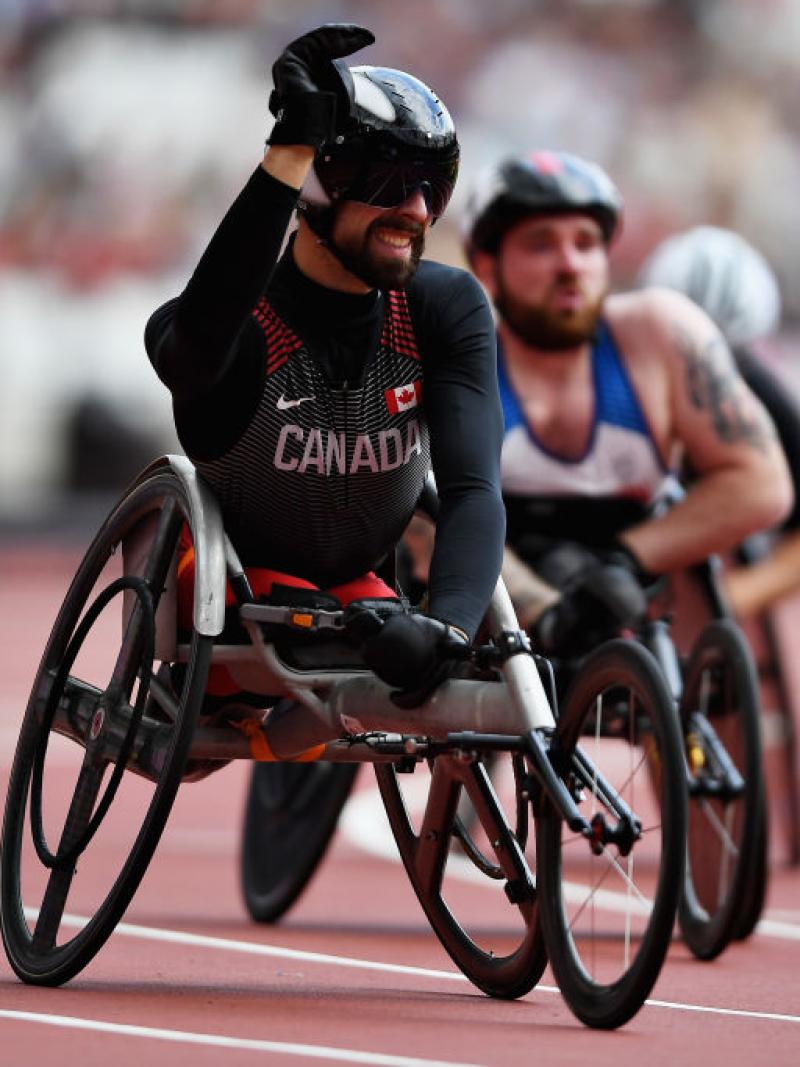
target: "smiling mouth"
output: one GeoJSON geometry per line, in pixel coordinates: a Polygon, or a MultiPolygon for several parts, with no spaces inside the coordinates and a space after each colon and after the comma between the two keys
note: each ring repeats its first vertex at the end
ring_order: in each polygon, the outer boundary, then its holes
{"type": "Polygon", "coordinates": [[[411,246],[413,238],[410,233],[393,230],[376,229],[375,234],[376,238],[382,243],[396,249],[405,249],[411,246]]]}

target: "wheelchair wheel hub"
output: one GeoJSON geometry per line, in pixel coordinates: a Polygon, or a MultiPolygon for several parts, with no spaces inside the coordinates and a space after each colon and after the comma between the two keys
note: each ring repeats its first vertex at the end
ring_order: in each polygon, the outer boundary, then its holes
{"type": "Polygon", "coordinates": [[[614,844],[621,856],[627,856],[632,850],[635,843],[641,836],[641,825],[637,819],[633,819],[623,816],[614,827],[610,827],[603,813],[597,812],[590,821],[590,832],[588,838],[591,852],[595,855],[601,855],[604,851],[607,844],[614,844]]]}
{"type": "Polygon", "coordinates": [[[89,740],[93,742],[97,740],[101,733],[105,722],[106,710],[104,705],[99,705],[95,711],[92,717],[89,730],[89,740]]]}

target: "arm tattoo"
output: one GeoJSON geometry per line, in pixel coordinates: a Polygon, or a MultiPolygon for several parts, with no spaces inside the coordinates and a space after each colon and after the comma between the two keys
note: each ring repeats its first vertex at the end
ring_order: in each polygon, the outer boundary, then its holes
{"type": "Polygon", "coordinates": [[[675,336],[687,367],[687,390],[694,407],[710,413],[717,434],[722,441],[733,444],[743,442],[761,451],[766,451],[768,444],[777,437],[771,421],[763,409],[748,402],[742,391],[742,381],[736,371],[731,354],[723,338],[718,335],[699,345],[683,328],[675,327],[675,336]]]}

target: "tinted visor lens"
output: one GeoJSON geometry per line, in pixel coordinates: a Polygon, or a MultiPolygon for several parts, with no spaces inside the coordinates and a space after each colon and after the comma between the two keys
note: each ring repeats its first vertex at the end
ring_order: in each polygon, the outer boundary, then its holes
{"type": "Polygon", "coordinates": [[[431,213],[436,219],[443,214],[453,192],[458,170],[458,160],[438,161],[419,160],[404,162],[375,161],[359,174],[347,192],[347,198],[382,208],[396,207],[418,190],[422,192],[431,213]]]}
{"type": "Polygon", "coordinates": [[[344,156],[338,158],[332,154],[317,160],[315,166],[323,185],[336,199],[340,197],[384,208],[390,208],[402,203],[418,189],[422,191],[431,214],[436,218],[443,214],[453,191],[458,171],[458,158],[443,159],[393,160],[374,159],[368,163],[344,156]]]}

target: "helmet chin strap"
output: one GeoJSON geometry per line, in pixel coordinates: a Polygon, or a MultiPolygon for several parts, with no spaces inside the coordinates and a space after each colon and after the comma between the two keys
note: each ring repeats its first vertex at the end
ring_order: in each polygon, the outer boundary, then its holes
{"type": "Polygon", "coordinates": [[[299,209],[299,213],[316,236],[321,244],[329,245],[335,216],[335,205],[323,206],[306,203],[299,209]]]}
{"type": "Polygon", "coordinates": [[[346,271],[366,284],[370,284],[358,271],[348,255],[340,250],[333,240],[332,233],[337,205],[333,204],[327,206],[307,204],[300,211],[310,229],[316,237],[316,243],[326,249],[339,263],[346,271]]]}

